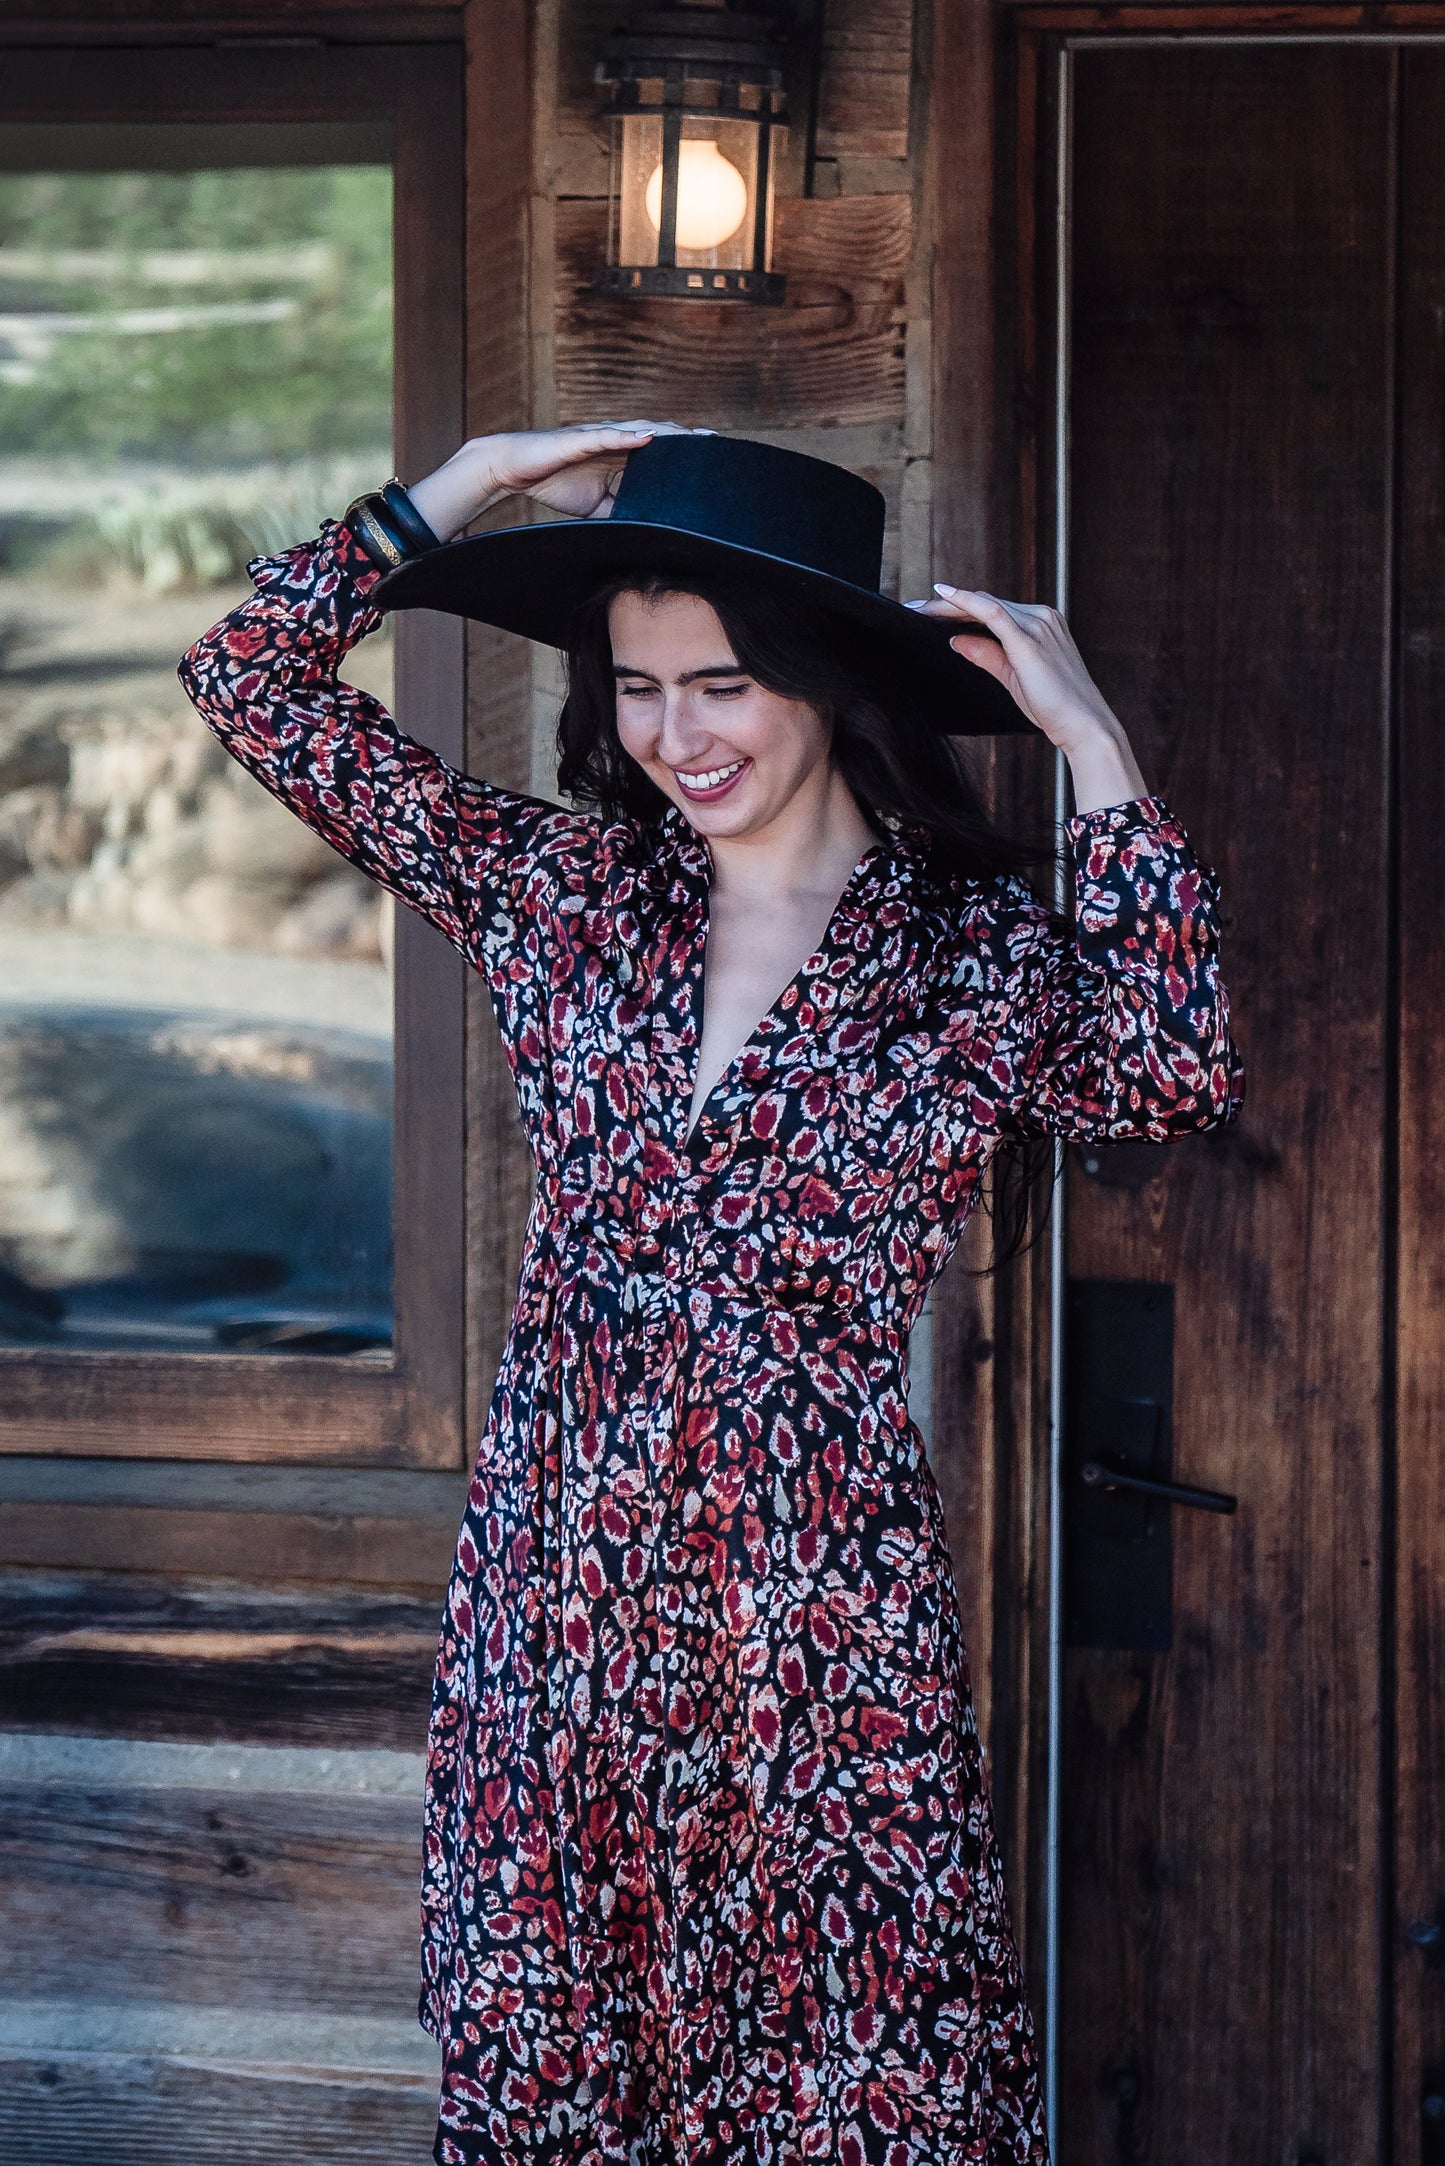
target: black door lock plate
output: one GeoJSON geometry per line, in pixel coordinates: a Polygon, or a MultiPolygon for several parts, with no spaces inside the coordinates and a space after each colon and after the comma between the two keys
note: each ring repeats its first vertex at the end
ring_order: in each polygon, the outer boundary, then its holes
{"type": "Polygon", "coordinates": [[[1237,1500],[1226,1493],[1177,1482],[1172,1479],[1174,1292],[1171,1285],[1134,1281],[1072,1280],[1067,1291],[1064,1467],[1065,1637],[1071,1647],[1167,1652],[1172,1644],[1172,1510],[1180,1506],[1231,1515],[1237,1500]]]}

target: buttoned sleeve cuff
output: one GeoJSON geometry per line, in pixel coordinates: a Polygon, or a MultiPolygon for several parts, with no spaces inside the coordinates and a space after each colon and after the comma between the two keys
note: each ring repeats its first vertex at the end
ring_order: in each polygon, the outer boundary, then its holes
{"type": "Polygon", "coordinates": [[[1079,843],[1099,837],[1110,837],[1133,832],[1161,831],[1175,846],[1186,845],[1187,837],[1161,797],[1147,794],[1069,817],[1065,831],[1069,844],[1077,849],[1079,843]]]}

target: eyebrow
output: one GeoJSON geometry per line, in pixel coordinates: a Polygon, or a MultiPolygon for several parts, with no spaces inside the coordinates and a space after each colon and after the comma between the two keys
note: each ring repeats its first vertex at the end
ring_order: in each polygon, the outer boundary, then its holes
{"type": "MultiPolygon", "coordinates": [[[[709,665],[682,673],[677,682],[686,685],[708,678],[746,675],[747,671],[737,663],[709,665]]],[[[660,681],[650,672],[640,667],[621,663],[614,663],[614,678],[643,677],[655,683],[660,681]]]]}

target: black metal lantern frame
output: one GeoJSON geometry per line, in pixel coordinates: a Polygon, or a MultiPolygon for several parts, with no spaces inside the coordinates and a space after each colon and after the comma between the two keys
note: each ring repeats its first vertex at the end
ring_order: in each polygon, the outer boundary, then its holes
{"type": "Polygon", "coordinates": [[[773,198],[778,136],[789,124],[789,97],[801,62],[793,23],[777,14],[677,3],[649,10],[605,41],[596,77],[612,91],[606,110],[612,129],[608,262],[596,281],[601,291],[631,298],[666,297],[775,303],[783,300],[785,280],[771,269],[773,198]]]}

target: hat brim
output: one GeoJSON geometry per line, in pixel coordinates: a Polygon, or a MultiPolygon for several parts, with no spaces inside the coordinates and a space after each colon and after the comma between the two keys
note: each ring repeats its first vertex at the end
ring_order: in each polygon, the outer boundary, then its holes
{"type": "Polygon", "coordinates": [[[699,574],[729,570],[762,574],[772,589],[807,599],[837,621],[850,661],[889,709],[943,735],[978,735],[1027,732],[1033,727],[998,680],[950,648],[951,627],[860,586],[761,551],[651,522],[610,519],[556,522],[494,530],[431,550],[383,576],[368,598],[381,611],[426,608],[479,621],[554,647],[565,648],[575,613],[605,581],[627,571],[699,574]]]}

